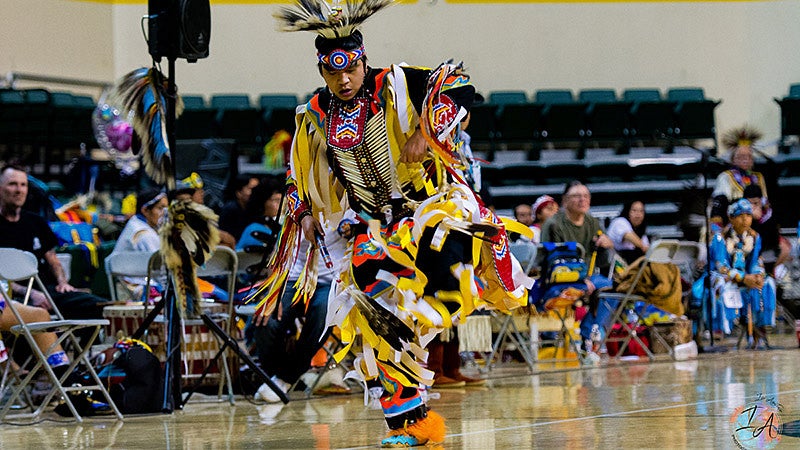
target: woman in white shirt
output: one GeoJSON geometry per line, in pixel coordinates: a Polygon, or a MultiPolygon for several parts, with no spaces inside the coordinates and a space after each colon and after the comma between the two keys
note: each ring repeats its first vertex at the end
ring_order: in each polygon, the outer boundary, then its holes
{"type": "Polygon", "coordinates": [[[619,216],[612,220],[607,231],[607,234],[614,244],[615,251],[629,264],[645,254],[649,247],[650,243],[648,237],[646,236],[645,207],[643,202],[637,200],[625,204],[619,216]]]}

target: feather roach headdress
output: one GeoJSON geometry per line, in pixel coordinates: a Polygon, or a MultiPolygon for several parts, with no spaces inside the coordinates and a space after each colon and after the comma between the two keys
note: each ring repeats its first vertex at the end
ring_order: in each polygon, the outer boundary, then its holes
{"type": "Polygon", "coordinates": [[[761,139],[762,133],[755,128],[748,125],[743,125],[743,126],[729,130],[722,136],[722,145],[729,150],[733,150],[742,145],[749,146],[761,139]]]}
{"type": "Polygon", "coordinates": [[[335,70],[345,69],[365,55],[363,44],[363,36],[357,29],[364,21],[378,11],[391,4],[394,0],[365,0],[361,1],[353,0],[335,1],[332,5],[324,0],[297,0],[297,4],[282,8],[274,15],[279,22],[279,31],[312,31],[318,34],[315,43],[318,53],[319,62],[335,70]]]}

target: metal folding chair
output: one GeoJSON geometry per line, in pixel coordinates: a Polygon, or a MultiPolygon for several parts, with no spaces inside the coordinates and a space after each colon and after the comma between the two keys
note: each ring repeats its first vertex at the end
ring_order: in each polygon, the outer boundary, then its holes
{"type": "MultiPolygon", "coordinates": [[[[151,275],[150,261],[155,252],[132,251],[126,252],[113,253],[106,257],[104,262],[110,294],[110,298],[112,302],[117,302],[119,297],[118,287],[125,285],[117,282],[117,279],[122,277],[137,278],[145,279],[144,291],[141,298],[133,300],[146,300],[150,284],[149,276],[151,275]]],[[[133,296],[133,292],[129,290],[130,296],[133,296]]]]}
{"type": "Polygon", "coordinates": [[[529,274],[536,266],[536,262],[539,246],[530,241],[519,239],[516,241],[510,243],[509,248],[511,253],[515,257],[522,267],[524,273],[529,274]]]}
{"type": "Polygon", "coordinates": [[[519,352],[531,370],[535,370],[535,365],[536,357],[531,352],[530,342],[525,337],[514,320],[514,313],[508,314],[502,314],[495,311],[491,311],[492,321],[500,326],[492,346],[492,350],[485,359],[484,372],[488,373],[495,366],[494,359],[497,355],[501,355],[508,343],[513,344],[519,352]]]}
{"type": "MultiPolygon", "coordinates": [[[[611,310],[610,319],[600,324],[604,330],[600,346],[607,345],[608,341],[619,342],[619,348],[615,358],[620,358],[632,340],[636,342],[641,348],[649,359],[654,360],[655,356],[648,346],[637,333],[635,325],[639,323],[637,318],[642,316],[642,309],[637,311],[635,306],[638,301],[640,305],[646,305],[647,301],[644,297],[634,294],[648,264],[653,263],[674,263],[684,264],[693,255],[697,257],[688,243],[683,244],[676,240],[658,240],[651,245],[628,290],[623,293],[603,293],[599,294],[598,317],[606,317],[600,313],[601,309],[611,310]],[[632,318],[622,321],[623,313],[627,310],[633,310],[637,315],[636,323],[632,324],[627,322],[632,318]],[[619,324],[625,332],[623,337],[610,337],[614,324],[619,324]]],[[[667,349],[670,357],[675,358],[674,350],[658,332],[656,327],[650,327],[650,337],[659,341],[662,346],[667,349]]]]}
{"type": "MultiPolygon", "coordinates": [[[[209,314],[210,318],[217,323],[225,322],[225,326],[220,327],[230,335],[232,331],[234,308],[235,285],[238,267],[238,261],[236,251],[224,246],[218,246],[206,264],[197,268],[197,277],[224,277],[226,281],[225,289],[228,296],[227,312],[223,314],[209,314]]],[[[192,374],[188,357],[192,355],[202,355],[202,360],[209,360],[208,355],[213,355],[219,347],[211,348],[203,338],[203,331],[206,327],[202,319],[193,319],[187,318],[181,320],[184,333],[182,349],[185,379],[196,379],[201,375],[192,374]],[[190,332],[184,332],[188,327],[190,332]]],[[[223,386],[227,388],[230,405],[235,405],[231,374],[228,361],[230,357],[227,348],[220,357],[221,365],[218,397],[222,396],[223,386]]],[[[223,345],[216,335],[218,345],[223,345]]]]}
{"type": "Polygon", "coordinates": [[[583,270],[588,269],[588,263],[585,259],[586,255],[584,247],[576,242],[542,244],[538,252],[535,265],[541,267],[541,275],[539,282],[543,285],[539,289],[541,296],[537,309],[543,312],[533,318],[537,326],[536,333],[549,331],[557,333],[555,339],[547,341],[539,340],[538,345],[547,342],[553,342],[553,358],[546,358],[553,361],[570,360],[578,359],[579,354],[580,340],[575,337],[573,308],[575,304],[575,299],[568,295],[570,288],[585,290],[585,286],[579,274],[566,269],[560,264],[559,260],[567,261],[576,258],[583,261],[583,270]],[[574,352],[575,359],[569,355],[574,352]],[[558,295],[553,289],[558,288],[558,295]]]}
{"type": "MultiPolygon", "coordinates": [[[[65,320],[38,276],[38,260],[33,254],[16,249],[0,248],[0,279],[25,285],[26,289],[23,303],[27,304],[33,288],[42,291],[52,306],[57,320],[45,322],[26,323],[16,308],[14,302],[6,290],[0,289],[0,293],[5,299],[7,311],[11,312],[19,323],[9,330],[18,338],[22,335],[32,350],[32,357],[22,366],[28,369],[28,374],[17,383],[0,412],[0,421],[24,419],[35,420],[44,410],[56,394],[61,394],[69,410],[79,423],[83,420],[70,399],[67,392],[88,391],[100,391],[118,419],[123,420],[122,415],[95,371],[87,355],[102,327],[108,325],[108,320],[65,320]],[[11,408],[23,394],[27,396],[26,389],[41,370],[46,374],[53,387],[36,409],[28,397],[26,405],[31,409],[30,413],[8,414],[11,408]],[[47,356],[57,345],[67,345],[73,353],[72,361],[62,376],[58,377],[47,363],[47,356]],[[63,386],[66,379],[80,364],[95,384],[87,386],[63,386]],[[57,339],[51,347],[43,350],[38,347],[34,335],[52,332],[57,334],[57,339]],[[82,348],[78,339],[74,336],[74,332],[85,328],[93,329],[93,335],[82,348]]],[[[7,371],[12,364],[6,364],[7,371]]]]}
{"type": "MultiPolygon", "coordinates": [[[[491,370],[495,364],[494,359],[497,355],[501,354],[508,344],[514,345],[519,351],[528,366],[533,370],[536,358],[530,351],[530,344],[514,320],[514,314],[501,314],[496,311],[491,311],[490,315],[495,325],[499,327],[498,331],[493,343],[491,352],[486,357],[486,363],[483,369],[487,372],[491,370]]],[[[538,245],[527,240],[519,239],[509,244],[510,251],[520,264],[527,275],[534,269],[538,250],[538,245]]]]}

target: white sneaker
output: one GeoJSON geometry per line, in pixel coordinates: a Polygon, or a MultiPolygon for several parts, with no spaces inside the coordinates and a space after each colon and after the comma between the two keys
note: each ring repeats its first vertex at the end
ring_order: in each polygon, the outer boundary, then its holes
{"type": "MultiPolygon", "coordinates": [[[[280,397],[264,382],[259,388],[254,396],[256,400],[260,399],[268,403],[276,403],[281,401],[280,397]]],[[[276,376],[272,376],[271,380],[283,393],[287,393],[291,386],[292,385],[282,380],[276,376]]]]}

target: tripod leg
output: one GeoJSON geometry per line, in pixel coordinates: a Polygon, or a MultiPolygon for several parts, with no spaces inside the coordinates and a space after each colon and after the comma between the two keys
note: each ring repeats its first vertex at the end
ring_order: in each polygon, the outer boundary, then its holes
{"type": "Polygon", "coordinates": [[[181,404],[181,409],[186,404],[192,395],[202,384],[205,378],[215,366],[219,366],[217,362],[224,352],[229,344],[228,342],[225,342],[220,348],[219,350],[211,361],[211,363],[206,367],[198,380],[188,391],[186,396],[182,399],[181,404]]]}
{"type": "Polygon", "coordinates": [[[220,328],[207,314],[204,313],[200,316],[208,328],[213,333],[229,347],[236,355],[253,369],[256,373],[270,388],[281,400],[286,405],[289,401],[287,395],[280,389],[260,367],[256,365],[252,358],[239,347],[237,342],[220,328]]]}

